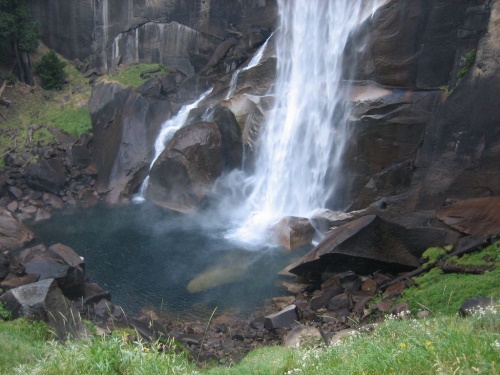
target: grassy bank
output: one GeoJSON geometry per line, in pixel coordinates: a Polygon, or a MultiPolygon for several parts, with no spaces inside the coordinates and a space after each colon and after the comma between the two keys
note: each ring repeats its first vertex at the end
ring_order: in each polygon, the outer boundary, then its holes
{"type": "Polygon", "coordinates": [[[187,355],[170,342],[148,344],[140,342],[130,342],[125,335],[118,335],[63,345],[53,341],[43,344],[43,329],[34,330],[28,327],[41,327],[37,324],[20,321],[0,324],[0,334],[2,345],[0,370],[2,374],[66,374],[70,375],[87,374],[241,374],[372,374],[497,374],[500,369],[500,315],[498,309],[490,308],[478,312],[467,318],[461,318],[455,315],[419,320],[401,320],[391,318],[382,323],[371,332],[354,334],[336,345],[295,350],[282,347],[261,348],[252,352],[239,364],[232,366],[200,369],[191,362],[187,355]]]}

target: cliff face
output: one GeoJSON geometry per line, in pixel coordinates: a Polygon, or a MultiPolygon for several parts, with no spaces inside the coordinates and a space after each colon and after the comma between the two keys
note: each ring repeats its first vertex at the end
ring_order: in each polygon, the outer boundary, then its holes
{"type": "MultiPolygon", "coordinates": [[[[197,67],[203,66],[208,60],[218,44],[232,33],[248,33],[250,28],[272,28],[276,20],[277,8],[275,0],[245,0],[241,1],[205,0],[186,1],[182,0],[82,0],[76,1],[54,0],[29,0],[32,16],[41,22],[43,39],[46,44],[67,58],[88,62],[92,66],[106,70],[119,63],[150,62],[161,63],[183,70],[185,74],[192,75],[197,67]]],[[[261,42],[250,37],[248,43],[261,42]]]]}
{"type": "MultiPolygon", "coordinates": [[[[346,73],[355,80],[351,95],[352,109],[350,116],[352,136],[345,155],[345,186],[341,193],[347,208],[361,209],[381,199],[395,196],[401,210],[438,208],[448,199],[500,195],[500,134],[498,128],[500,113],[496,104],[499,84],[498,48],[500,0],[389,0],[351,35],[345,58],[346,73]]],[[[176,0],[82,0],[77,2],[40,0],[30,2],[33,15],[42,21],[45,42],[67,57],[87,61],[105,70],[121,63],[158,62],[180,69],[187,77],[176,91],[157,99],[159,103],[173,103],[172,112],[187,99],[192,100],[209,87],[215,88],[207,99],[207,105],[218,103],[232,111],[241,128],[242,142],[251,169],[253,148],[262,122],[273,101],[267,90],[272,86],[276,68],[272,37],[260,65],[240,73],[230,100],[225,99],[233,70],[248,62],[255,51],[276,26],[277,0],[243,0],[239,1],[207,0],[186,1],[176,0]]],[[[91,106],[95,130],[94,160],[102,160],[99,177],[104,190],[114,189],[114,202],[121,196],[129,196],[136,187],[151,156],[147,152],[137,156],[137,165],[132,174],[129,169],[112,167],[122,163],[120,155],[131,155],[123,148],[130,147],[130,142],[117,143],[112,155],[96,146],[108,144],[106,132],[100,131],[101,103],[107,90],[100,85],[95,87],[91,106]],[[115,187],[112,181],[123,174],[128,183],[115,187]]],[[[118,109],[126,105],[116,97],[108,112],[114,115],[113,129],[120,133],[125,123],[118,109]]],[[[148,140],[140,147],[150,150],[154,134],[161,121],[157,119],[154,125],[142,139],[148,140]]],[[[130,93],[138,103],[143,101],[138,93],[130,93]]],[[[127,116],[136,117],[135,112],[129,110],[127,116]]],[[[135,126],[147,126],[139,121],[135,126]]]]}

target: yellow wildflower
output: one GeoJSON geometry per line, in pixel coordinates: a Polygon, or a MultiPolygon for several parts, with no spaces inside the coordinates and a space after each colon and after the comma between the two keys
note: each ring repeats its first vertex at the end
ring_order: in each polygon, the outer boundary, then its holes
{"type": "Polygon", "coordinates": [[[401,343],[401,348],[405,349],[407,347],[406,343],[401,343]]]}

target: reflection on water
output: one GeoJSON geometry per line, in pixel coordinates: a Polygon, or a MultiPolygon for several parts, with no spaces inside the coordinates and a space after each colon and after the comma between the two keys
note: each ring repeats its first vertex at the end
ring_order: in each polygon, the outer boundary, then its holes
{"type": "Polygon", "coordinates": [[[291,254],[279,248],[263,248],[251,251],[237,247],[223,238],[227,228],[210,226],[213,221],[206,217],[183,216],[166,212],[147,203],[111,209],[103,207],[55,213],[51,220],[31,225],[38,242],[49,246],[58,242],[68,245],[85,258],[87,276],[111,292],[114,302],[123,306],[125,310],[134,313],[144,306],[152,306],[174,313],[193,312],[193,306],[205,306],[205,311],[216,307],[227,308],[251,309],[262,304],[264,299],[283,294],[283,290],[277,285],[278,277],[276,273],[289,263],[295,257],[303,254],[307,249],[291,254]]]}

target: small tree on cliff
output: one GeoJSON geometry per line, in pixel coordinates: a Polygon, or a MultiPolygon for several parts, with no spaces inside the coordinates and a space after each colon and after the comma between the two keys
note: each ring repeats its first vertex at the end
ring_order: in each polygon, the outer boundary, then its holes
{"type": "Polygon", "coordinates": [[[0,0],[0,46],[3,49],[10,49],[13,53],[15,57],[18,70],[18,76],[21,81],[31,85],[34,84],[29,54],[35,52],[38,47],[38,42],[40,37],[39,26],[37,22],[32,22],[29,18],[29,14],[26,0],[0,0]]]}
{"type": "Polygon", "coordinates": [[[64,69],[66,63],[60,60],[54,51],[50,51],[44,55],[36,67],[36,72],[41,79],[41,86],[45,89],[55,89],[61,88],[64,83],[65,74],[64,69]]]}

